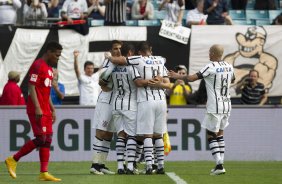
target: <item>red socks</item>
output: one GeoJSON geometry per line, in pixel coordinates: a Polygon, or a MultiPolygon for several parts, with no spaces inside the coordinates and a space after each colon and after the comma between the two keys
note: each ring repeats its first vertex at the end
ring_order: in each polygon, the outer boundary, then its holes
{"type": "Polygon", "coordinates": [[[49,148],[45,147],[41,147],[39,150],[40,162],[40,172],[47,172],[48,170],[48,166],[50,154],[50,148],[48,147],[49,148]]]}

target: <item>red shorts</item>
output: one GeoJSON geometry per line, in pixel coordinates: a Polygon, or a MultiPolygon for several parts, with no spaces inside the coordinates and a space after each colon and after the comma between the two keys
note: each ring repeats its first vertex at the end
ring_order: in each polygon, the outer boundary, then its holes
{"type": "Polygon", "coordinates": [[[53,123],[52,116],[44,116],[43,114],[42,118],[36,120],[35,115],[33,114],[28,114],[28,115],[33,132],[35,136],[38,135],[47,134],[51,134],[53,133],[52,126],[53,123]]]}

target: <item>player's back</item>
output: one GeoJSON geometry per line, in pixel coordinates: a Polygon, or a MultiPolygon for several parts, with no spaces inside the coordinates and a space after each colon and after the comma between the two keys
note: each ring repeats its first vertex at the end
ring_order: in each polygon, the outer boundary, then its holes
{"type": "MultiPolygon", "coordinates": [[[[135,66],[138,70],[142,79],[149,79],[147,80],[153,79],[158,75],[162,77],[167,77],[167,70],[165,66],[164,67],[165,61],[164,57],[157,56],[144,56],[146,57],[138,56],[128,57],[128,63],[135,66]]],[[[142,87],[138,88],[137,93],[138,98],[137,101],[140,102],[151,100],[165,100],[166,98],[165,94],[163,89],[156,88],[152,88],[148,86],[149,87],[142,87]]]]}
{"type": "Polygon", "coordinates": [[[208,71],[209,71],[209,75],[205,77],[206,87],[208,99],[207,104],[207,111],[210,113],[229,113],[231,110],[230,90],[230,86],[231,82],[234,77],[234,73],[233,66],[226,62],[222,61],[218,62],[213,62],[209,64],[206,66],[208,71]]]}
{"type": "Polygon", "coordinates": [[[141,77],[140,76],[137,69],[133,66],[128,65],[130,66],[116,66],[113,71],[112,74],[112,78],[114,86],[114,91],[113,109],[118,110],[128,110],[137,111],[137,88],[135,85],[134,80],[135,80],[141,77]]]}

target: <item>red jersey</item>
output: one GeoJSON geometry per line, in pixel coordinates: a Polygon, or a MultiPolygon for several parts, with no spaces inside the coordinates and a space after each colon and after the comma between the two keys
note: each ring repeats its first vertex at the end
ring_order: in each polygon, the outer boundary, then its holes
{"type": "MultiPolygon", "coordinates": [[[[53,77],[53,71],[51,67],[47,65],[47,63],[41,58],[37,60],[31,65],[29,72],[29,84],[34,85],[37,96],[38,101],[42,111],[43,115],[50,116],[52,115],[49,101],[50,95],[51,85],[53,77]]],[[[27,105],[27,113],[30,114],[35,114],[35,107],[29,93],[27,105]]]]}
{"type": "Polygon", "coordinates": [[[22,91],[21,90],[15,81],[9,80],[5,86],[3,90],[2,98],[1,96],[0,99],[0,105],[25,105],[25,101],[23,97],[22,91]]]}

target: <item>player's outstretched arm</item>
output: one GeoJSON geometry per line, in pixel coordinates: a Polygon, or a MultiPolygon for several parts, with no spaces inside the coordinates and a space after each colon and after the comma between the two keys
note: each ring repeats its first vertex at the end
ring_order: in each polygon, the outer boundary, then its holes
{"type": "Polygon", "coordinates": [[[127,63],[127,61],[125,57],[123,56],[117,56],[119,57],[115,56],[111,56],[108,58],[113,64],[120,65],[126,65],[127,63]]]}
{"type": "Polygon", "coordinates": [[[49,101],[50,107],[52,114],[52,116],[53,124],[56,120],[56,114],[54,106],[51,99],[51,95],[49,98],[49,101]]]}

